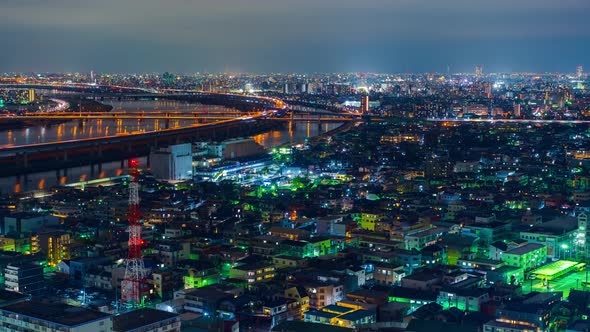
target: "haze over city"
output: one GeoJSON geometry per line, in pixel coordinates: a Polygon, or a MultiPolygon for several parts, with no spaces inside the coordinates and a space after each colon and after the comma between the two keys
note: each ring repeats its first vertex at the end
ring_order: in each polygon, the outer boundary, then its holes
{"type": "Polygon", "coordinates": [[[489,72],[531,71],[538,72],[570,72],[578,63],[590,67],[587,56],[590,51],[590,2],[583,0],[499,0],[495,1],[469,0],[324,0],[320,1],[224,0],[108,0],[94,1],[84,0],[26,1],[4,0],[0,5],[0,29],[6,46],[0,56],[0,72],[86,72],[93,69],[99,72],[175,72],[182,73],[205,72],[448,72],[466,72],[479,63],[489,72]]]}

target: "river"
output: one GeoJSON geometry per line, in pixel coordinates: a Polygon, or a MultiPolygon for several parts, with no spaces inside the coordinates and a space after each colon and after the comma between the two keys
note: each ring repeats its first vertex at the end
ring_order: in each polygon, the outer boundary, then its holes
{"type": "MultiPolygon", "coordinates": [[[[83,124],[76,120],[60,124],[44,127],[31,127],[0,131],[0,145],[16,145],[77,139],[113,135],[118,133],[150,131],[161,127],[164,121],[150,120],[139,121],[135,120],[96,120],[83,124]]],[[[55,171],[28,174],[28,177],[0,177],[0,193],[4,194],[23,191],[47,189],[54,185],[71,183],[99,178],[121,175],[125,170],[121,168],[121,161],[104,163],[100,171],[91,172],[90,166],[77,167],[68,169],[66,175],[62,170],[59,174],[55,171]]],[[[303,143],[308,138],[314,137],[340,126],[340,123],[325,123],[320,126],[314,122],[297,122],[294,127],[290,126],[280,130],[274,130],[253,136],[252,138],[267,149],[287,144],[294,144],[303,143]]],[[[129,112],[134,111],[173,111],[177,112],[190,111],[199,111],[206,112],[216,115],[225,111],[229,113],[234,110],[222,106],[197,104],[175,101],[116,101],[110,102],[106,101],[102,103],[113,105],[113,111],[129,112]]],[[[187,124],[174,122],[169,126],[181,126],[187,124]]],[[[140,164],[146,165],[146,158],[139,158],[140,164]]]]}

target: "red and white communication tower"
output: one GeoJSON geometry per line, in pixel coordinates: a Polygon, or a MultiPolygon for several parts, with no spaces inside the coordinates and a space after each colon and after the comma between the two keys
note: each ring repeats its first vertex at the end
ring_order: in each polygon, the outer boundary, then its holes
{"type": "Polygon", "coordinates": [[[145,278],[145,271],[142,253],[142,247],[145,243],[141,238],[141,231],[139,201],[139,184],[138,180],[139,176],[138,161],[134,159],[129,160],[130,174],[132,178],[129,184],[129,201],[128,224],[129,239],[128,242],[128,256],[126,262],[126,266],[125,275],[121,287],[122,292],[121,297],[122,302],[132,303],[134,305],[140,304],[145,278]]]}

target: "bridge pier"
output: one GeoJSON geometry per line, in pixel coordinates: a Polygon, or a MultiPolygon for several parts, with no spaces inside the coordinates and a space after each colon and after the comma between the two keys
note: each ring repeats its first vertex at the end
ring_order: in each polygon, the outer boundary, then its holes
{"type": "MultiPolygon", "coordinates": [[[[121,163],[122,168],[126,167],[125,159],[149,153],[149,146],[158,147],[161,142],[163,147],[169,144],[201,140],[221,140],[231,137],[247,136],[280,127],[284,127],[285,122],[277,121],[253,115],[252,120],[242,121],[241,117],[247,113],[239,113],[237,119],[221,124],[214,124],[204,119],[202,115],[188,116],[187,128],[173,128],[179,118],[176,112],[164,112],[159,115],[144,115],[140,112],[130,113],[138,114],[137,119],[142,123],[151,123],[150,116],[166,121],[167,127],[176,129],[152,134],[144,134],[134,137],[127,135],[115,138],[106,138],[99,140],[80,140],[74,144],[61,142],[42,146],[39,150],[29,151],[25,148],[14,147],[12,157],[0,158],[7,165],[13,165],[5,171],[14,175],[32,171],[50,170],[54,172],[57,179],[62,180],[69,170],[64,167],[71,167],[80,165],[89,166],[88,174],[97,175],[97,168],[102,174],[101,163],[121,161],[121,158],[125,158],[121,163]],[[190,122],[205,123],[205,125],[194,126],[190,129],[190,122]],[[161,114],[168,114],[168,118],[162,117],[161,114]],[[48,162],[43,163],[42,158],[48,162]]],[[[116,133],[121,132],[122,122],[121,116],[116,111],[107,115],[84,113],[79,116],[76,112],[65,115],[55,114],[55,119],[48,116],[44,119],[40,116],[37,121],[49,123],[56,123],[76,117],[74,127],[79,124],[87,127],[93,121],[101,119],[112,128],[111,122],[120,123],[116,128],[116,133]]],[[[225,104],[230,97],[220,97],[219,100],[198,95],[186,98],[225,104]]],[[[121,99],[120,95],[112,94],[111,97],[93,96],[96,100],[121,99]]],[[[253,110],[252,106],[248,107],[235,102],[235,107],[240,110],[253,110]]],[[[300,114],[293,114],[294,122],[300,120],[300,114]]],[[[212,111],[210,118],[217,118],[217,111],[212,111]]],[[[159,121],[160,129],[164,129],[163,123],[159,121]]],[[[37,187],[35,182],[31,187],[37,187]]],[[[151,166],[151,159],[147,162],[151,166]]],[[[219,116],[220,120],[225,117],[219,116]]]]}
{"type": "Polygon", "coordinates": [[[24,152],[26,153],[23,153],[23,165],[26,172],[26,169],[28,169],[28,153],[24,152]]]}
{"type": "Polygon", "coordinates": [[[21,191],[28,191],[29,189],[29,179],[27,173],[24,173],[22,177],[19,175],[16,176],[16,185],[20,186],[21,187],[21,191]]]}

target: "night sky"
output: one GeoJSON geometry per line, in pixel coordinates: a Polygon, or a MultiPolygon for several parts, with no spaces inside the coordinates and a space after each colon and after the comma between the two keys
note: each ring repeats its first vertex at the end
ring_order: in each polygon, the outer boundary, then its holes
{"type": "Polygon", "coordinates": [[[282,0],[0,0],[0,32],[2,44],[0,52],[0,72],[23,71],[52,72],[75,71],[120,72],[219,72],[223,71],[256,72],[424,72],[431,71],[446,72],[449,65],[452,72],[471,71],[476,64],[484,65],[486,71],[553,71],[574,72],[576,65],[583,64],[590,71],[590,0],[282,0]]]}

